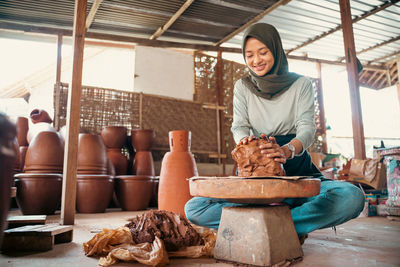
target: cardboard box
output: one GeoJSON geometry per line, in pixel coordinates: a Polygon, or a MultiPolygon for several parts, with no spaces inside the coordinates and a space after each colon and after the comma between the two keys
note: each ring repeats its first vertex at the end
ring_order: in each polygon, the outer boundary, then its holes
{"type": "Polygon", "coordinates": [[[386,172],[387,168],[385,163],[378,163],[377,165],[377,169],[375,177],[370,181],[367,180],[363,177],[352,175],[350,174],[348,180],[347,178],[348,181],[360,183],[365,184],[372,187],[377,190],[386,189],[387,187],[387,183],[386,172]]]}

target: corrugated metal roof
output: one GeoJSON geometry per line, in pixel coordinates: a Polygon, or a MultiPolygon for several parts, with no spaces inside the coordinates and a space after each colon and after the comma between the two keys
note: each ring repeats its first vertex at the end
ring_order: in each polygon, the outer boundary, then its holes
{"type": "MultiPolygon", "coordinates": [[[[342,35],[339,0],[295,0],[289,1],[275,0],[195,0],[157,40],[161,40],[214,45],[239,29],[257,16],[278,3],[288,3],[279,6],[268,13],[259,21],[273,24],[281,34],[283,45],[289,56],[314,58],[320,60],[343,61],[344,53],[343,39],[342,35]]],[[[391,64],[400,54],[400,6],[397,0],[350,0],[352,17],[358,21],[353,23],[353,27],[357,56],[363,64],[372,64],[379,65],[381,69],[384,64],[391,64]]],[[[172,17],[185,4],[187,0],[102,0],[88,32],[109,34],[134,37],[149,38],[172,17]]],[[[74,8],[74,0],[0,0],[0,27],[7,28],[10,24],[30,26],[44,26],[56,29],[72,29],[74,8]]],[[[241,42],[241,32],[225,42],[221,46],[239,47],[241,42]]],[[[88,0],[87,14],[92,7],[93,3],[99,0],[88,0]]],[[[19,27],[13,26],[13,30],[19,27]]]]}

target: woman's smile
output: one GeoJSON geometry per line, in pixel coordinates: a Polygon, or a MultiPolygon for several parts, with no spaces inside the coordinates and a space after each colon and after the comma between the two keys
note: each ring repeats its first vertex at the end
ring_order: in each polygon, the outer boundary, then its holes
{"type": "Polygon", "coordinates": [[[269,72],[272,68],[274,64],[274,58],[271,52],[264,43],[255,38],[251,37],[247,41],[245,47],[245,57],[247,66],[258,76],[263,76],[269,72]]]}

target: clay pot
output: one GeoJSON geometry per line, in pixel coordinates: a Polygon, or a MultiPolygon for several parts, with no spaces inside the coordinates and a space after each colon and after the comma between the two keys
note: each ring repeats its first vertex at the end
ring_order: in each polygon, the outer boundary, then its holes
{"type": "Polygon", "coordinates": [[[13,148],[15,156],[13,167],[14,173],[18,173],[21,172],[20,164],[21,166],[20,159],[20,153],[17,138],[14,138],[13,144],[13,148]]]}
{"type": "Polygon", "coordinates": [[[23,172],[24,170],[26,154],[28,147],[29,146],[21,146],[19,147],[20,163],[20,171],[23,172]]]}
{"type": "Polygon", "coordinates": [[[25,158],[25,172],[53,173],[62,173],[63,168],[64,150],[64,144],[61,138],[57,132],[45,131],[39,133],[30,143],[27,150],[25,158]]]}
{"type": "Polygon", "coordinates": [[[51,126],[51,124],[45,122],[41,122],[31,125],[31,126],[28,131],[27,138],[28,143],[32,143],[31,142],[35,136],[36,137],[40,132],[57,132],[56,129],[51,126]]]}
{"type": "Polygon", "coordinates": [[[18,117],[16,122],[17,132],[17,137],[19,146],[28,146],[27,134],[28,134],[29,127],[29,123],[27,118],[23,117],[18,117]]]}
{"type": "Polygon", "coordinates": [[[191,199],[191,196],[189,190],[189,184],[187,179],[194,176],[198,176],[197,166],[193,156],[190,151],[191,131],[178,130],[180,131],[170,131],[169,133],[170,147],[171,151],[166,153],[162,161],[159,184],[158,199],[158,208],[161,210],[168,210],[185,216],[184,207],[187,201],[191,199]]]}
{"type": "Polygon", "coordinates": [[[77,167],[77,174],[107,174],[107,161],[106,148],[104,144],[100,135],[94,134],[79,134],[78,152],[77,167]]]}
{"type": "Polygon", "coordinates": [[[149,207],[158,207],[158,193],[159,181],[159,177],[153,177],[152,181],[153,185],[153,190],[151,199],[149,205],[149,207]]]}
{"type": "Polygon", "coordinates": [[[128,175],[124,176],[116,176],[115,181],[115,189],[118,201],[122,209],[128,211],[132,211],[143,210],[147,208],[152,195],[153,189],[152,177],[143,175],[128,175]]]}
{"type": "Polygon", "coordinates": [[[16,135],[16,129],[14,125],[6,118],[6,116],[0,113],[0,179],[0,245],[2,241],[3,232],[7,225],[6,220],[7,216],[10,206],[10,202],[11,188],[13,181],[13,172],[12,167],[16,157],[15,153],[13,149],[13,141],[16,135]]]}
{"type": "Polygon", "coordinates": [[[133,173],[137,175],[145,175],[154,176],[155,174],[154,163],[152,155],[150,151],[137,151],[135,155],[133,169],[133,173]]]}
{"type": "Polygon", "coordinates": [[[83,213],[100,213],[104,212],[110,202],[112,198],[114,188],[114,184],[112,176],[107,175],[77,175],[77,192],[76,196],[77,208],[78,212],[83,213]]]}
{"type": "Polygon", "coordinates": [[[121,153],[121,149],[119,148],[115,148],[117,149],[107,149],[107,155],[108,159],[110,159],[115,169],[115,174],[118,175],[125,175],[127,172],[128,165],[128,161],[126,157],[121,153]]]}
{"type": "Polygon", "coordinates": [[[131,131],[132,144],[136,152],[141,151],[149,151],[151,148],[155,140],[155,131],[152,129],[135,129],[131,131]]]}
{"type": "Polygon", "coordinates": [[[101,134],[103,141],[107,148],[117,148],[119,149],[123,147],[125,143],[127,135],[127,130],[125,127],[121,126],[107,126],[102,129],[101,134]]]}
{"type": "Polygon", "coordinates": [[[41,109],[35,109],[31,111],[30,116],[32,123],[36,124],[37,123],[41,122],[52,123],[53,121],[50,117],[48,113],[45,110],[41,109]]]}
{"type": "Polygon", "coordinates": [[[19,207],[24,215],[31,215],[40,214],[47,215],[54,214],[61,201],[62,183],[62,174],[34,173],[21,173],[15,175],[15,184],[17,188],[17,194],[16,199],[19,207]]]}

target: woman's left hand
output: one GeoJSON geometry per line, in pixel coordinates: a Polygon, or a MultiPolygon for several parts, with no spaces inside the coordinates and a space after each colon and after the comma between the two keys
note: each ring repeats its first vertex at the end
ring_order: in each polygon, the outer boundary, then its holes
{"type": "Polygon", "coordinates": [[[263,135],[262,133],[261,138],[270,142],[259,146],[260,150],[261,148],[261,153],[266,154],[267,154],[267,158],[268,157],[274,158],[274,160],[283,164],[286,163],[287,158],[286,158],[284,149],[282,149],[282,147],[277,144],[275,137],[267,137],[264,133],[263,135]]]}

